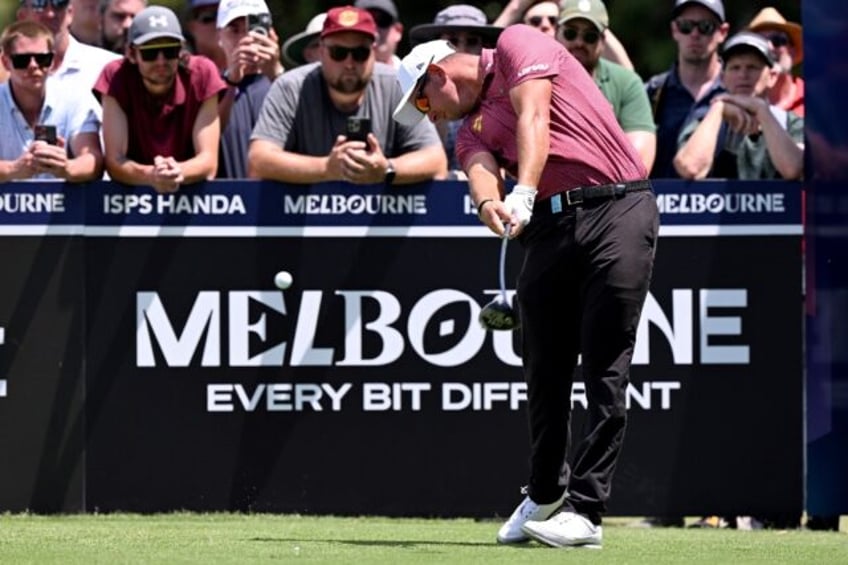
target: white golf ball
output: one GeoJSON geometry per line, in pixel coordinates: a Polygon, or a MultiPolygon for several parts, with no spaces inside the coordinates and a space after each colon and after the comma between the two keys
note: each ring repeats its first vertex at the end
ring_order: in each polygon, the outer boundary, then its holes
{"type": "Polygon", "coordinates": [[[289,288],[293,282],[293,278],[291,274],[287,271],[280,271],[275,275],[274,280],[275,285],[280,289],[284,290],[289,288]]]}

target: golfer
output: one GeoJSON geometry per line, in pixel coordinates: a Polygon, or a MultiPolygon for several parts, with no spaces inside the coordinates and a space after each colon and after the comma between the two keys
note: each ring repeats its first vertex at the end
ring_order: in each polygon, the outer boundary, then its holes
{"type": "Polygon", "coordinates": [[[641,159],[618,125],[608,102],[576,59],[554,39],[527,25],[512,25],[502,32],[494,50],[484,49],[480,55],[456,53],[446,41],[433,41],[417,46],[403,60],[397,76],[405,96],[393,113],[398,122],[411,126],[427,115],[432,121],[465,119],[457,135],[457,156],[467,176],[480,219],[496,234],[504,235],[506,224],[525,249],[525,260],[518,279],[517,294],[523,334],[523,363],[527,385],[531,457],[527,495],[497,534],[499,543],[516,543],[532,538],[549,545],[599,547],[602,540],[601,516],[605,510],[626,425],[625,395],[638,322],[651,277],[658,227],[658,208],[641,159]],[[582,355],[582,374],[589,404],[585,430],[579,435],[573,461],[567,462],[571,391],[578,355],[582,355]],[[518,181],[505,199],[501,168],[518,181]]]}

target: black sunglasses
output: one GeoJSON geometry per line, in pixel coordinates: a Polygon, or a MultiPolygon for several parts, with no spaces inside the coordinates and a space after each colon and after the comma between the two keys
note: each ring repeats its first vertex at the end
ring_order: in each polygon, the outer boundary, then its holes
{"type": "Polygon", "coordinates": [[[47,52],[45,53],[28,53],[10,54],[13,68],[19,70],[26,69],[29,65],[31,60],[34,59],[37,65],[41,68],[47,68],[51,66],[54,58],[54,52],[47,52]]]}
{"type": "Polygon", "coordinates": [[[562,33],[565,40],[570,41],[574,41],[580,36],[582,37],[582,41],[587,44],[593,44],[597,43],[600,37],[600,33],[593,30],[586,31],[581,34],[577,29],[571,28],[564,28],[562,33]]]}
{"type": "Polygon", "coordinates": [[[463,47],[467,49],[476,49],[482,45],[482,37],[475,35],[467,35],[463,36],[459,35],[450,35],[446,37],[447,41],[456,47],[463,47]]]}
{"type": "Polygon", "coordinates": [[[551,26],[557,27],[557,20],[558,20],[557,16],[545,16],[547,17],[539,16],[533,16],[527,19],[526,23],[534,27],[539,27],[543,23],[544,19],[547,19],[551,26]]]}
{"type": "Polygon", "coordinates": [[[205,10],[197,13],[194,18],[196,22],[197,21],[202,24],[208,24],[217,22],[217,12],[213,11],[205,10]]]}
{"type": "Polygon", "coordinates": [[[157,45],[146,47],[138,47],[139,54],[143,62],[151,62],[156,61],[160,52],[164,55],[165,59],[170,60],[177,59],[182,48],[181,44],[171,44],[157,45]]]}
{"type": "Polygon", "coordinates": [[[337,62],[342,62],[347,59],[348,55],[352,55],[354,61],[360,63],[365,62],[371,56],[371,47],[362,46],[352,47],[346,47],[337,45],[327,46],[330,57],[337,62]]]}
{"type": "Polygon", "coordinates": [[[368,11],[374,19],[377,26],[379,28],[385,29],[391,26],[395,23],[393,17],[388,13],[382,10],[376,9],[370,9],[368,11]]]}
{"type": "Polygon", "coordinates": [[[40,10],[44,10],[49,4],[56,10],[60,10],[66,8],[69,4],[71,0],[30,0],[29,5],[31,9],[40,10]]]}
{"type": "Polygon", "coordinates": [[[782,32],[772,32],[763,34],[765,38],[771,42],[774,47],[780,47],[785,46],[791,44],[790,38],[786,33],[782,32]]]}
{"type": "Polygon", "coordinates": [[[700,20],[678,19],[676,23],[678,29],[682,34],[687,35],[691,33],[696,27],[701,35],[712,35],[720,25],[714,20],[700,20]]]}

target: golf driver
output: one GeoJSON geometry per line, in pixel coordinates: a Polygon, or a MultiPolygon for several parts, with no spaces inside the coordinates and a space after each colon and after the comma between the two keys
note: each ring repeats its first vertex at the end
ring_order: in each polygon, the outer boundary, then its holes
{"type": "Polygon", "coordinates": [[[508,224],[502,237],[499,261],[499,273],[500,293],[491,301],[482,308],[478,317],[478,321],[484,329],[491,330],[513,330],[519,327],[520,323],[516,313],[507,300],[505,281],[505,264],[506,252],[511,226],[508,224]]]}

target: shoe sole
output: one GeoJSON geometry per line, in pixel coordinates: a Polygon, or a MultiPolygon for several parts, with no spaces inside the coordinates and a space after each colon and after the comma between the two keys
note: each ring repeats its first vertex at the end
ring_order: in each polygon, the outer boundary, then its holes
{"type": "Polygon", "coordinates": [[[549,546],[557,548],[572,548],[579,549],[583,548],[588,549],[602,549],[602,545],[599,543],[590,542],[580,543],[562,543],[561,541],[546,537],[545,533],[528,530],[523,529],[524,533],[528,535],[531,539],[549,546]]]}

